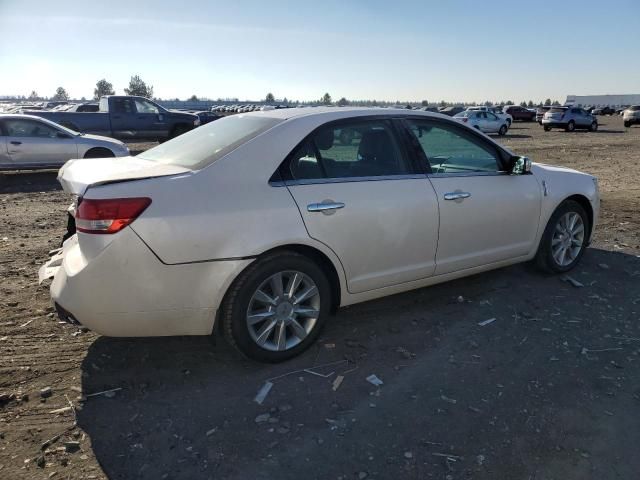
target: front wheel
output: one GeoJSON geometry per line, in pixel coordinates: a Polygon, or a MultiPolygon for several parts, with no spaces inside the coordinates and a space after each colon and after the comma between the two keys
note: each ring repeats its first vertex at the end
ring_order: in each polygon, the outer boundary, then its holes
{"type": "Polygon", "coordinates": [[[502,125],[499,130],[498,133],[500,136],[504,136],[507,132],[508,128],[506,125],[502,125]]]}
{"type": "Polygon", "coordinates": [[[243,354],[254,360],[273,363],[284,361],[297,355],[305,350],[316,340],[329,313],[331,305],[331,289],[326,276],[321,268],[307,257],[291,252],[282,252],[266,256],[255,261],[238,277],[230,289],[223,302],[221,319],[224,335],[229,342],[243,354]]]}
{"type": "Polygon", "coordinates": [[[573,132],[575,129],[575,123],[572,119],[567,125],[566,127],[566,131],[571,132],[573,132]]]}
{"type": "Polygon", "coordinates": [[[626,128],[630,128],[632,124],[630,123],[632,122],[626,121],[624,123],[624,127],[626,128]]]}
{"type": "Polygon", "coordinates": [[[583,207],[578,203],[572,200],[567,200],[558,207],[549,220],[542,237],[535,260],[538,267],[545,271],[559,273],[568,271],[575,267],[580,260],[584,252],[588,238],[589,226],[589,219],[583,207]]]}
{"type": "Polygon", "coordinates": [[[592,122],[589,128],[589,131],[593,132],[597,131],[598,127],[598,125],[596,121],[592,122]]]}
{"type": "Polygon", "coordinates": [[[551,127],[547,126],[543,126],[544,131],[547,132],[551,131],[551,127]]]}

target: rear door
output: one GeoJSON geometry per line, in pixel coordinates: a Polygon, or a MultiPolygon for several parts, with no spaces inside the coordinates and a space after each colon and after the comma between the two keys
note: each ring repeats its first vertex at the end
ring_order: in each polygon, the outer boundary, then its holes
{"type": "Polygon", "coordinates": [[[419,143],[429,178],[437,195],[440,213],[439,234],[435,275],[450,273],[527,255],[533,249],[539,222],[541,199],[540,187],[533,175],[511,175],[507,173],[501,154],[492,142],[461,126],[438,120],[424,120],[412,119],[407,121],[408,127],[419,143]]]}
{"type": "Polygon", "coordinates": [[[12,118],[3,120],[6,137],[6,142],[9,158],[14,168],[27,168],[51,166],[60,166],[70,159],[77,158],[78,152],[75,137],[68,135],[45,123],[31,118],[20,119],[12,118]]]}
{"type": "Polygon", "coordinates": [[[309,235],[332,249],[340,259],[346,274],[348,291],[357,293],[429,277],[434,272],[438,229],[438,208],[436,196],[424,173],[418,173],[399,142],[393,122],[388,119],[352,119],[327,125],[315,131],[290,155],[280,172],[300,211],[309,235]]]}

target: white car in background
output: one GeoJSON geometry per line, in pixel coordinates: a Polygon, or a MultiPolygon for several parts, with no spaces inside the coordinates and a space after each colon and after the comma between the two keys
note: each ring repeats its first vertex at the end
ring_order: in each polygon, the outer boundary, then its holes
{"type": "Polygon", "coordinates": [[[0,114],[0,170],[19,170],[53,168],[58,168],[71,159],[128,156],[130,152],[127,146],[119,140],[96,135],[82,134],[45,119],[35,116],[19,114],[0,114]]]}
{"type": "Polygon", "coordinates": [[[510,128],[513,122],[513,118],[510,114],[502,112],[501,108],[496,107],[478,106],[473,107],[468,107],[467,110],[474,111],[478,111],[491,112],[505,122],[508,128],[510,128]]]}
{"type": "Polygon", "coordinates": [[[600,210],[596,178],[567,168],[539,165],[514,154],[475,129],[439,114],[406,110],[320,107],[264,111],[230,116],[204,125],[134,157],[106,159],[99,162],[72,160],[63,166],[58,177],[65,191],[77,198],[77,234],[66,240],[61,251],[40,269],[40,279],[52,277],[51,294],[61,318],[112,336],[211,335],[217,322],[219,330],[240,352],[259,361],[278,362],[299,354],[314,342],[331,312],[341,307],[533,259],[546,271],[562,273],[575,267],[589,243],[600,210]]]}
{"type": "Polygon", "coordinates": [[[485,133],[496,133],[502,136],[506,134],[509,128],[505,121],[491,112],[474,110],[466,110],[466,111],[456,114],[453,118],[473,128],[475,128],[485,133]]]}

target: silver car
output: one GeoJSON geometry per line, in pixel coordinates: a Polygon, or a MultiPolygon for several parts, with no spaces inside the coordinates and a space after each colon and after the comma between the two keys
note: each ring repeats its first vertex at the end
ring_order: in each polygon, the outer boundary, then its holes
{"type": "Polygon", "coordinates": [[[82,134],[61,126],[53,122],[36,116],[17,114],[0,114],[0,170],[38,169],[43,168],[60,168],[68,159],[87,158],[120,157],[129,155],[129,149],[123,142],[110,138],[94,135],[82,134]]]}
{"type": "Polygon", "coordinates": [[[623,115],[624,126],[628,128],[635,124],[640,124],[640,105],[633,105],[624,110],[623,115]]]}
{"type": "Polygon", "coordinates": [[[597,118],[593,115],[582,108],[574,107],[564,107],[559,106],[555,107],[551,107],[544,115],[542,119],[542,124],[545,131],[549,131],[553,128],[562,128],[569,132],[578,129],[586,129],[590,131],[596,131],[598,127],[597,118]]]}

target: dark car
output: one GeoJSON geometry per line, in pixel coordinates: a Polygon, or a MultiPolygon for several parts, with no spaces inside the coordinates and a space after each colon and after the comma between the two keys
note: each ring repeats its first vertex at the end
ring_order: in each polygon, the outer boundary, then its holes
{"type": "Polygon", "coordinates": [[[447,107],[439,111],[441,112],[438,112],[452,117],[466,110],[464,109],[466,108],[459,106],[455,106],[453,107],[447,107]]]}
{"type": "Polygon", "coordinates": [[[138,96],[103,96],[99,102],[99,112],[66,112],[46,111],[32,112],[33,114],[47,119],[78,132],[95,134],[124,140],[129,139],[146,139],[162,141],[175,137],[200,125],[200,120],[198,116],[190,113],[168,110],[148,99],[138,96]]]}
{"type": "Polygon", "coordinates": [[[536,113],[535,119],[541,126],[542,124],[542,120],[544,117],[545,113],[549,111],[551,108],[551,106],[541,106],[537,108],[536,113]]]}
{"type": "Polygon", "coordinates": [[[222,118],[222,116],[210,111],[195,111],[191,113],[193,113],[199,117],[201,126],[202,125],[206,124],[221,118],[222,118]]]}
{"type": "Polygon", "coordinates": [[[602,107],[594,109],[591,113],[594,115],[612,115],[616,113],[615,109],[612,108],[608,106],[604,106],[606,107],[602,107]]]}
{"type": "Polygon", "coordinates": [[[536,112],[530,110],[521,106],[510,105],[503,107],[503,113],[510,114],[515,122],[517,120],[524,121],[534,121],[536,118],[536,112]]]}

